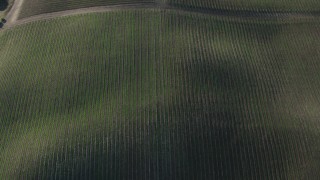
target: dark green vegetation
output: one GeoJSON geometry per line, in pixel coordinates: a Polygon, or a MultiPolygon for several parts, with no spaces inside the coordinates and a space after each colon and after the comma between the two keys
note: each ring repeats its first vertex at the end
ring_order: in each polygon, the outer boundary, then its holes
{"type": "Polygon", "coordinates": [[[5,17],[5,16],[11,7],[13,3],[13,0],[0,0],[0,19],[4,17],[5,17]]]}
{"type": "Polygon", "coordinates": [[[0,11],[4,11],[6,9],[8,5],[8,1],[6,0],[0,0],[0,11]]]}
{"type": "Polygon", "coordinates": [[[167,0],[168,3],[177,6],[181,7],[198,8],[207,8],[231,10],[241,10],[266,11],[270,12],[274,11],[295,12],[299,11],[306,12],[318,12],[319,14],[320,8],[320,0],[167,0]]]}
{"type": "Polygon", "coordinates": [[[154,10],[142,10],[89,14],[37,22],[0,32],[0,179],[30,179],[69,178],[145,179],[254,179],[315,179],[320,176],[320,73],[320,25],[318,21],[308,22],[272,21],[244,21],[229,18],[219,19],[212,16],[154,10]]]}

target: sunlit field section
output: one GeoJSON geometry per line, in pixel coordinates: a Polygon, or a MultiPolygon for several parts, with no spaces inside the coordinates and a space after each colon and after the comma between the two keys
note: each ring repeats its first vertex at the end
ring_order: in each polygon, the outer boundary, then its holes
{"type": "Polygon", "coordinates": [[[25,18],[28,17],[45,13],[57,12],[65,10],[77,9],[80,8],[104,6],[109,5],[116,5],[137,4],[150,4],[154,3],[154,0],[24,0],[23,4],[21,8],[21,11],[19,15],[19,19],[25,18]]]}
{"type": "Polygon", "coordinates": [[[319,177],[320,137],[320,60],[319,22],[263,21],[255,21],[226,18],[220,18],[192,13],[178,13],[174,11],[152,10],[134,10],[72,16],[31,23],[0,32],[0,179],[72,179],[88,178],[121,179],[297,179],[319,177]]]}
{"type": "Polygon", "coordinates": [[[290,12],[315,12],[320,13],[320,1],[316,0],[302,0],[304,1],[298,0],[167,0],[167,3],[174,6],[188,8],[212,9],[229,10],[237,10],[242,11],[240,10],[260,11],[271,12],[275,11],[290,12]]]}

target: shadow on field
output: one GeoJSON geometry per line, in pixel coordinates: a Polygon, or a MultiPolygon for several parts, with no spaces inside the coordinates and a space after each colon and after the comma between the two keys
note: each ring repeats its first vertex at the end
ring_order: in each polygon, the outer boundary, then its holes
{"type": "MultiPolygon", "coordinates": [[[[180,72],[188,72],[182,74],[181,79],[186,79],[189,83],[186,87],[196,87],[200,89],[194,91],[190,88],[180,92],[192,91],[187,94],[192,94],[193,98],[187,97],[181,93],[179,98],[179,103],[173,105],[168,109],[173,112],[176,108],[179,113],[170,118],[178,121],[177,125],[172,132],[175,138],[170,141],[178,154],[173,155],[174,161],[183,171],[181,174],[186,176],[178,179],[245,179],[257,177],[266,177],[275,175],[275,177],[286,176],[292,164],[286,164],[302,154],[292,151],[292,147],[306,146],[307,140],[301,140],[304,134],[297,130],[283,129],[279,128],[277,124],[271,124],[281,119],[274,120],[268,124],[264,124],[268,120],[266,114],[272,115],[273,111],[266,108],[270,100],[275,99],[278,95],[277,79],[273,79],[266,73],[257,72],[253,67],[247,67],[244,62],[240,65],[221,63],[222,62],[239,62],[233,59],[225,60],[208,60],[201,61],[195,59],[190,61],[195,63],[187,65],[188,69],[181,69],[180,72]],[[218,94],[217,99],[207,96],[203,96],[207,94],[218,94]],[[262,93],[260,89],[269,89],[262,93]],[[214,61],[221,62],[216,64],[214,61]],[[256,109],[250,107],[257,107],[256,109]]],[[[187,67],[182,64],[178,64],[177,67],[187,67]]],[[[303,162],[306,155],[303,155],[301,159],[303,162]]]]}
{"type": "MultiPolygon", "coordinates": [[[[214,51],[206,57],[196,56],[202,53],[203,49],[191,49],[192,56],[185,59],[177,57],[172,51],[168,51],[167,58],[157,66],[148,61],[131,61],[120,63],[118,59],[120,55],[115,54],[113,60],[107,64],[103,61],[87,63],[84,57],[82,64],[87,65],[71,73],[44,79],[45,87],[22,89],[17,83],[4,90],[0,94],[6,94],[0,102],[5,102],[7,109],[14,109],[15,94],[22,94],[25,99],[19,107],[26,107],[23,112],[40,112],[48,116],[52,114],[52,109],[65,115],[73,111],[69,129],[64,126],[57,132],[66,131],[60,136],[53,133],[50,137],[55,144],[43,142],[36,146],[34,155],[21,160],[17,171],[13,171],[12,180],[27,176],[31,179],[100,179],[210,179],[310,179],[317,172],[318,168],[312,168],[311,161],[315,154],[314,145],[318,136],[303,127],[292,128],[286,126],[294,116],[277,110],[282,104],[278,97],[284,94],[282,67],[279,59],[267,57],[243,56],[227,56],[233,52],[231,48],[222,56],[214,55],[214,51]],[[100,100],[104,91],[110,91],[112,103],[101,103],[98,109],[91,105],[100,100]],[[159,72],[155,78],[143,79],[149,74],[149,70],[159,72]],[[86,113],[79,119],[86,119],[78,122],[78,116],[73,114],[83,111],[86,113]],[[138,95],[128,104],[126,97],[138,95]],[[112,115],[106,117],[105,109],[112,111],[112,115]],[[149,88],[153,90],[149,95],[142,92],[149,88]],[[135,82],[138,86],[130,86],[129,82],[135,82]],[[37,104],[30,108],[28,103],[37,104]],[[66,79],[62,84],[58,79],[66,79]],[[96,115],[90,116],[92,109],[96,115]],[[46,93],[52,97],[46,99],[46,93]],[[29,95],[37,99],[28,99],[29,95]],[[132,93],[133,87],[138,89],[132,93]],[[50,90],[55,88],[51,95],[50,90]],[[82,127],[86,127],[84,132],[82,127]]],[[[261,37],[264,43],[271,40],[278,30],[251,27],[241,29],[238,33],[254,31],[249,37],[256,40],[246,44],[239,43],[227,34],[225,41],[240,52],[245,51],[250,54],[257,49],[252,49],[261,37]],[[247,49],[242,48],[247,45],[247,49]]],[[[149,59],[149,55],[145,57],[138,53],[148,51],[137,45],[134,59],[149,59]]],[[[17,121],[27,113],[12,116],[10,112],[4,115],[17,121]]],[[[10,122],[1,122],[3,127],[10,122]]],[[[181,50],[184,46],[178,46],[176,50],[181,50]]],[[[198,48],[196,39],[193,45],[198,48]]],[[[236,26],[230,29],[239,30],[236,26]]]]}
{"type": "MultiPolygon", "coordinates": [[[[232,115],[217,116],[214,112],[210,113],[198,111],[191,111],[182,108],[179,113],[175,112],[175,106],[169,108],[165,111],[157,113],[151,113],[167,107],[159,105],[156,109],[146,109],[140,114],[150,114],[150,119],[140,119],[143,123],[128,127],[120,126],[116,129],[114,134],[108,136],[101,134],[90,134],[75,141],[74,145],[66,144],[60,147],[67,147],[41,160],[45,165],[39,164],[36,168],[41,170],[35,177],[47,178],[54,177],[61,179],[147,179],[247,179],[255,177],[260,177],[264,178],[286,176],[291,165],[290,162],[298,156],[304,161],[304,155],[298,152],[294,152],[290,149],[306,146],[306,140],[294,138],[305,135],[295,131],[264,127],[258,127],[242,126],[234,124],[224,125],[216,123],[232,117],[232,115]],[[80,139],[89,139],[89,143],[83,144],[80,139]],[[168,113],[168,117],[159,119],[164,113],[168,113]]],[[[126,122],[131,121],[126,118],[126,122]]]]}
{"type": "MultiPolygon", "coordinates": [[[[208,103],[200,101],[202,94],[191,90],[192,98],[181,93],[176,97],[169,97],[168,102],[158,101],[141,109],[132,108],[126,116],[120,113],[114,117],[120,117],[113,120],[116,124],[111,133],[107,135],[88,131],[87,135],[77,138],[72,146],[65,144],[60,147],[70,148],[66,150],[62,148],[52,156],[48,156],[40,162],[47,162],[44,166],[40,164],[42,178],[46,179],[54,176],[59,179],[153,179],[250,179],[260,177],[260,179],[270,179],[274,177],[288,177],[295,165],[300,168],[308,161],[308,154],[300,147],[308,147],[310,142],[304,137],[309,134],[299,130],[278,128],[276,124],[265,125],[264,112],[250,109],[246,112],[238,110],[247,105],[240,98],[248,100],[252,98],[262,99],[266,96],[275,96],[271,94],[257,94],[260,86],[264,87],[263,81],[267,81],[263,75],[261,80],[254,78],[255,73],[253,69],[243,69],[239,66],[219,64],[215,66],[194,61],[198,64],[189,67],[189,71],[183,71],[183,65],[179,66],[181,72],[187,72],[176,78],[188,79],[185,87],[181,86],[176,87],[179,91],[183,88],[191,86],[198,86],[202,92],[204,86],[210,87],[205,90],[214,93],[220,89],[222,96],[226,98],[222,101],[216,101],[212,98],[206,98],[208,103]],[[233,94],[236,89],[241,94],[233,94]],[[87,143],[82,143],[85,138],[87,143]],[[172,101],[169,98],[178,99],[172,101]]],[[[268,113],[273,113],[267,109],[264,109],[268,113]]]]}

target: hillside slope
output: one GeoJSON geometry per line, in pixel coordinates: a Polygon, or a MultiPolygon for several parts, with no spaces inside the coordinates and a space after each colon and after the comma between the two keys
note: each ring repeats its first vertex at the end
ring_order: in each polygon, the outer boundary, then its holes
{"type": "Polygon", "coordinates": [[[319,176],[320,158],[320,60],[320,25],[318,21],[308,22],[239,20],[231,18],[220,18],[192,13],[182,13],[154,9],[150,10],[133,10],[72,16],[31,23],[0,32],[0,179],[48,179],[53,177],[57,179],[101,178],[118,179],[271,179],[311,179],[319,176]]]}
{"type": "Polygon", "coordinates": [[[121,9],[121,5],[132,4],[153,4],[155,8],[166,7],[176,8],[204,10],[225,12],[232,11],[240,11],[238,12],[248,11],[252,12],[251,16],[256,16],[258,12],[281,13],[289,13],[287,12],[295,13],[299,12],[304,13],[311,13],[319,15],[320,13],[320,1],[316,0],[302,0],[304,1],[296,0],[195,0],[127,0],[56,0],[18,0],[23,2],[19,15],[19,19],[27,18],[28,17],[45,13],[57,12],[65,10],[99,6],[114,5],[118,5],[121,9]]]}
{"type": "Polygon", "coordinates": [[[210,9],[210,8],[222,10],[238,10],[242,11],[244,10],[255,11],[260,12],[258,11],[273,12],[318,12],[319,14],[320,8],[320,1],[316,0],[260,0],[167,0],[166,2],[169,4],[182,7],[199,8],[210,9]]]}
{"type": "Polygon", "coordinates": [[[99,6],[116,5],[138,4],[155,4],[155,0],[67,0],[69,1],[63,0],[48,0],[20,0],[24,2],[23,3],[19,15],[19,19],[41,14],[46,13],[56,12],[66,10],[77,9],[82,8],[99,6]]]}

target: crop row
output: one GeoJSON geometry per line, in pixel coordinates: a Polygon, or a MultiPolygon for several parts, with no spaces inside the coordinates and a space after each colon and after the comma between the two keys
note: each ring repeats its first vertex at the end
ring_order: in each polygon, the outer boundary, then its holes
{"type": "Polygon", "coordinates": [[[91,7],[95,6],[94,7],[110,5],[134,4],[139,3],[154,3],[154,0],[67,0],[69,1],[63,0],[56,0],[52,1],[44,0],[28,0],[28,2],[24,2],[21,8],[21,10],[19,14],[19,19],[41,14],[46,13],[56,12],[66,10],[82,8],[91,7]]]}
{"type": "Polygon", "coordinates": [[[320,8],[320,2],[316,0],[306,0],[302,1],[298,0],[254,0],[222,0],[224,1],[218,0],[167,0],[167,3],[173,5],[180,7],[191,8],[196,8],[200,9],[202,8],[206,9],[225,10],[242,10],[259,11],[272,12],[276,11],[293,12],[318,12],[320,8]]]}
{"type": "Polygon", "coordinates": [[[319,29],[319,22],[289,23],[266,21],[241,21],[237,19],[219,18],[204,15],[155,10],[139,10],[80,15],[30,23],[0,33],[0,179],[21,179],[74,178],[147,179],[211,179],[215,178],[272,179],[280,178],[285,179],[312,177],[319,172],[315,160],[319,155],[319,120],[320,95],[319,29]]]}
{"type": "MultiPolygon", "coordinates": [[[[28,2],[24,2],[19,15],[19,19],[41,14],[45,13],[56,12],[66,10],[74,9],[97,6],[116,5],[144,3],[157,4],[165,4],[178,8],[191,9],[195,9],[200,10],[204,9],[208,10],[209,9],[222,12],[230,10],[237,11],[253,11],[260,12],[258,11],[269,12],[311,12],[318,13],[320,8],[320,1],[316,0],[306,0],[302,1],[298,0],[248,0],[244,1],[232,0],[167,0],[101,0],[53,0],[49,1],[45,0],[29,0],[28,2]]],[[[117,8],[121,8],[120,6],[117,8]]]]}

